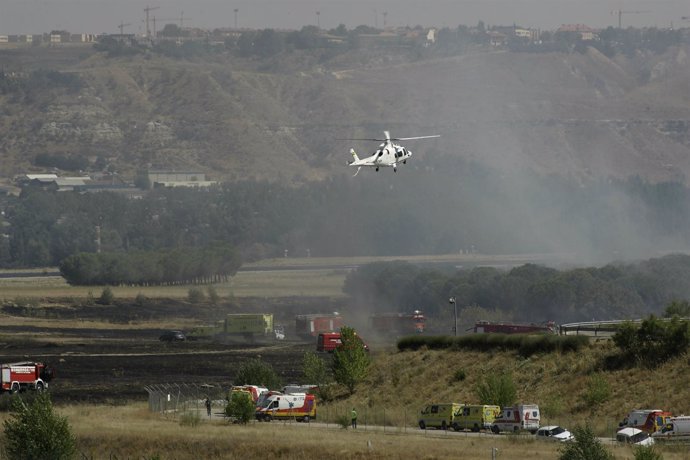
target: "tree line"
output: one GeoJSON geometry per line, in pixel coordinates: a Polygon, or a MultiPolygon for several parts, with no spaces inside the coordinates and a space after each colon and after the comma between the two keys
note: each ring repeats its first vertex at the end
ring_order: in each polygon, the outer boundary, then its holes
{"type": "Polygon", "coordinates": [[[226,282],[234,275],[241,264],[239,254],[230,246],[217,244],[208,247],[198,248],[178,248],[169,250],[99,253],[79,253],[71,255],[62,260],[59,266],[60,272],[68,283],[74,285],[136,285],[141,286],[187,284],[204,284],[226,282]]]}
{"type": "Polygon", "coordinates": [[[454,297],[458,307],[470,311],[474,308],[480,312],[492,314],[497,318],[522,322],[539,322],[554,321],[561,323],[580,321],[640,318],[651,313],[659,313],[673,300],[690,298],[690,286],[686,283],[690,273],[690,255],[670,255],[664,257],[633,263],[611,263],[599,268],[595,267],[560,270],[532,264],[523,265],[507,271],[488,267],[460,270],[449,267],[445,270],[424,268],[405,262],[381,262],[362,266],[348,275],[343,288],[353,304],[365,306],[373,311],[410,311],[417,309],[424,311],[427,316],[452,320],[453,311],[449,306],[449,298],[454,297]]]}
{"type": "Polygon", "coordinates": [[[271,257],[444,254],[475,251],[487,254],[572,251],[606,263],[620,255],[641,257],[656,250],[658,245],[684,247],[690,242],[690,191],[681,183],[649,184],[635,177],[625,181],[603,180],[582,184],[575,180],[538,176],[512,178],[509,173],[500,177],[487,168],[455,158],[439,156],[427,160],[428,168],[408,175],[379,174],[373,181],[354,181],[347,175],[334,176],[322,182],[294,186],[250,181],[224,184],[206,189],[153,189],[135,201],[115,193],[52,192],[28,187],[18,196],[0,197],[3,236],[0,240],[0,267],[56,266],[64,259],[76,253],[109,253],[170,250],[178,248],[203,248],[219,242],[236,248],[246,262],[271,257]]]}

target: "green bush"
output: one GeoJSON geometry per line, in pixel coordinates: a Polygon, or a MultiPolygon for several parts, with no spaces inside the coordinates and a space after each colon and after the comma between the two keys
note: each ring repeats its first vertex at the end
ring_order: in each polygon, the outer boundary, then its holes
{"type": "Polygon", "coordinates": [[[517,398],[517,390],[512,375],[508,373],[499,375],[493,374],[488,374],[482,381],[477,384],[475,390],[481,404],[490,405],[496,405],[504,407],[513,405],[517,398]]]}
{"type": "Polygon", "coordinates": [[[52,404],[48,392],[42,392],[35,397],[32,402],[26,403],[19,397],[13,398],[11,417],[4,422],[5,449],[8,459],[72,459],[76,453],[76,441],[70,429],[67,419],[54,413],[52,404]]]}
{"type": "Polygon", "coordinates": [[[227,405],[225,411],[226,415],[234,419],[237,423],[244,424],[248,423],[255,415],[256,407],[254,402],[248,394],[244,392],[233,392],[227,405]]]}
{"type": "Polygon", "coordinates": [[[611,395],[611,389],[609,383],[603,374],[595,374],[589,377],[584,393],[582,395],[582,399],[586,406],[598,406],[607,401],[611,395]]]}
{"type": "Polygon", "coordinates": [[[98,303],[102,305],[110,305],[113,303],[114,299],[115,298],[111,288],[107,285],[102,291],[101,295],[99,298],[98,303]]]}
{"type": "Polygon", "coordinates": [[[658,451],[654,445],[648,446],[636,446],[633,448],[634,456],[634,460],[663,460],[663,455],[658,451]]]}
{"type": "Polygon", "coordinates": [[[573,429],[574,442],[564,443],[559,449],[559,460],[613,460],[614,456],[606,449],[596,437],[590,427],[587,426],[583,427],[577,427],[573,429]]]}
{"type": "Polygon", "coordinates": [[[454,382],[461,382],[465,380],[467,375],[465,369],[458,369],[454,372],[451,383],[454,382]]]}
{"type": "Polygon", "coordinates": [[[234,382],[235,385],[240,385],[251,384],[264,386],[270,389],[277,389],[281,387],[281,381],[271,365],[257,358],[253,358],[246,361],[239,366],[234,382]]]}
{"type": "Polygon", "coordinates": [[[613,337],[614,344],[619,348],[621,361],[626,361],[650,368],[656,367],[674,357],[684,354],[690,346],[690,329],[688,321],[682,320],[675,316],[669,321],[663,321],[652,315],[638,326],[631,322],[624,323],[613,337]]]}
{"type": "Polygon", "coordinates": [[[201,289],[197,287],[193,287],[188,290],[188,301],[193,304],[198,304],[204,301],[205,299],[205,295],[202,289],[201,289]]]}

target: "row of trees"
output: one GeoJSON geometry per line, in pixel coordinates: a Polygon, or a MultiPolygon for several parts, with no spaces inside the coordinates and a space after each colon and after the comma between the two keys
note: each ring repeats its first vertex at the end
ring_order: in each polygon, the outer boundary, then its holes
{"type": "Polygon", "coordinates": [[[353,303],[367,306],[371,309],[406,311],[421,309],[433,317],[449,318],[451,310],[448,306],[448,299],[454,296],[458,306],[475,306],[485,313],[492,312],[501,319],[509,320],[542,322],[552,320],[560,323],[572,321],[636,318],[652,313],[659,313],[674,299],[690,298],[690,286],[686,283],[690,273],[690,256],[672,255],[637,263],[619,263],[596,267],[561,270],[530,264],[524,265],[508,271],[485,267],[456,271],[453,267],[445,270],[423,268],[404,262],[384,262],[365,265],[347,275],[343,289],[353,303]]]}
{"type": "Polygon", "coordinates": [[[690,189],[679,183],[650,184],[640,180],[580,182],[533,175],[526,177],[499,176],[484,167],[455,158],[440,156],[428,159],[427,168],[408,175],[379,175],[373,181],[352,181],[350,177],[336,176],[323,182],[306,184],[298,187],[262,182],[237,182],[203,190],[175,189],[155,189],[136,201],[114,193],[82,194],[25,189],[20,197],[3,197],[3,231],[8,237],[0,239],[0,266],[55,266],[66,257],[79,252],[101,252],[153,251],[183,247],[204,247],[220,240],[241,250],[244,260],[287,255],[291,257],[324,256],[444,254],[473,249],[483,253],[572,252],[608,261],[617,255],[642,256],[662,244],[666,247],[686,247],[690,241],[690,189]]]}
{"type": "Polygon", "coordinates": [[[241,264],[241,259],[238,253],[229,245],[218,244],[201,248],[179,248],[171,250],[121,252],[113,253],[79,253],[66,257],[59,265],[60,272],[68,283],[74,285],[143,285],[202,284],[225,282],[236,273],[241,264]]]}

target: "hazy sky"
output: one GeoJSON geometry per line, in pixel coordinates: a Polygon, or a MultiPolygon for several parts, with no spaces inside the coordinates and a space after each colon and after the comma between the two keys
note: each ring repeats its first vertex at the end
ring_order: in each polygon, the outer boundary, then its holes
{"type": "Polygon", "coordinates": [[[327,30],[343,23],[350,29],[362,24],[381,27],[385,24],[389,26],[419,25],[455,27],[459,24],[474,25],[481,19],[488,25],[508,25],[515,24],[547,30],[556,28],[562,23],[583,23],[593,27],[617,26],[618,14],[611,11],[627,11],[622,16],[622,26],[689,27],[690,21],[680,19],[690,15],[690,0],[372,0],[77,0],[0,0],[0,34],[40,33],[58,29],[78,33],[117,33],[119,23],[132,24],[124,28],[124,33],[144,33],[146,29],[144,7],[157,8],[148,14],[151,21],[155,15],[157,29],[183,15],[184,25],[206,28],[233,27],[237,8],[237,26],[251,28],[281,28],[298,29],[305,25],[319,25],[327,30]]]}

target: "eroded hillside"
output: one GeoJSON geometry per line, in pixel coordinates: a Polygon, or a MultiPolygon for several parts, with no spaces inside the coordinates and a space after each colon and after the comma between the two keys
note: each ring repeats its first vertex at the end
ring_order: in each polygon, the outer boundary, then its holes
{"type": "Polygon", "coordinates": [[[6,176],[34,169],[32,162],[38,153],[86,156],[94,162],[98,156],[123,176],[133,176],[137,169],[148,167],[203,170],[219,181],[252,178],[291,182],[320,179],[344,172],[350,145],[363,153],[375,146],[362,142],[336,141],[340,138],[378,137],[385,128],[395,136],[442,134],[439,140],[409,143],[418,163],[429,154],[456,154],[503,170],[526,169],[581,178],[639,175],[651,181],[683,180],[690,175],[690,65],[686,49],[671,48],[663,55],[608,58],[592,48],[583,54],[480,52],[451,58],[408,62],[368,61],[366,65],[333,68],[293,62],[289,71],[259,71],[260,65],[220,56],[191,60],[175,60],[152,55],[112,58],[85,49],[48,60],[45,49],[33,56],[29,50],[8,60],[19,73],[46,67],[80,77],[80,88],[42,87],[20,94],[8,92],[0,96],[4,115],[0,120],[0,168],[6,176]]]}

